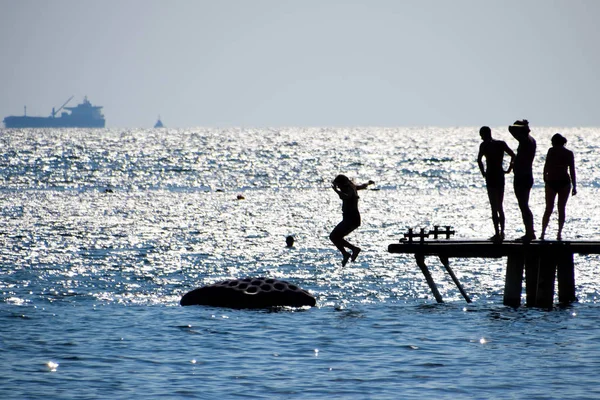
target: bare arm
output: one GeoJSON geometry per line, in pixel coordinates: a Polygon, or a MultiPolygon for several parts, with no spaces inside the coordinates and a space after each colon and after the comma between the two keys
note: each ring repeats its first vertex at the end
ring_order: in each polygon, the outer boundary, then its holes
{"type": "Polygon", "coordinates": [[[482,143],[480,146],[478,155],[477,160],[478,165],[481,173],[483,176],[484,178],[486,175],[486,171],[485,173],[484,165],[482,160],[484,155],[483,148],[484,144],[482,143]]]}
{"type": "Polygon", "coordinates": [[[337,194],[341,197],[342,197],[343,193],[339,190],[338,186],[334,183],[333,182],[331,186],[332,188],[336,193],[337,194]]]}
{"type": "Polygon", "coordinates": [[[504,151],[510,156],[510,160],[508,169],[504,172],[507,173],[507,174],[511,172],[513,168],[514,164],[515,153],[510,148],[505,142],[505,147],[504,151]]]}
{"type": "Polygon", "coordinates": [[[370,185],[374,184],[375,182],[371,180],[367,181],[369,182],[359,185],[357,185],[356,188],[357,190],[361,190],[365,189],[370,185]]]}
{"type": "Polygon", "coordinates": [[[337,193],[340,198],[340,199],[344,200],[350,198],[351,196],[347,191],[340,189],[341,188],[334,183],[332,183],[332,189],[337,193]]]}
{"type": "Polygon", "coordinates": [[[572,152],[571,153],[569,168],[569,172],[571,177],[572,185],[572,194],[573,196],[577,194],[576,185],[576,176],[575,169],[574,156],[572,152]]]}
{"type": "Polygon", "coordinates": [[[552,158],[551,154],[551,150],[549,150],[546,156],[546,160],[544,165],[543,176],[544,181],[548,180],[547,179],[547,176],[549,172],[549,165],[551,165],[551,158],[552,158]]]}

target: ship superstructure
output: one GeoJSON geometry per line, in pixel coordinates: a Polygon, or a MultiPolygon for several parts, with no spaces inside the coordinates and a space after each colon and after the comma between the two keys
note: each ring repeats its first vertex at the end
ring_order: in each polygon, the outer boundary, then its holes
{"type": "Polygon", "coordinates": [[[29,116],[26,115],[26,107],[24,116],[11,116],[5,117],[3,121],[6,128],[105,128],[105,118],[101,111],[102,106],[95,106],[90,103],[86,96],[81,104],[74,107],[64,107],[73,97],[72,95],[58,110],[52,109],[52,113],[49,117],[29,116]],[[64,109],[59,116],[55,116],[64,109]]]}

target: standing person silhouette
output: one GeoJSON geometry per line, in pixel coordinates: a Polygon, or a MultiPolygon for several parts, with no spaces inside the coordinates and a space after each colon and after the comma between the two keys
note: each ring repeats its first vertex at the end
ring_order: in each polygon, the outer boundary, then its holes
{"type": "Polygon", "coordinates": [[[514,163],[514,190],[522,216],[523,222],[525,226],[525,235],[518,240],[529,241],[536,238],[534,230],[534,222],[533,215],[529,207],[529,199],[532,186],[534,182],[532,168],[536,150],[536,141],[530,134],[529,124],[527,120],[519,120],[507,128],[511,134],[519,143],[514,163]]]}
{"type": "Polygon", "coordinates": [[[358,207],[358,203],[359,197],[357,191],[365,189],[370,185],[375,183],[371,180],[364,184],[358,185],[354,184],[347,176],[339,174],[332,182],[332,188],[338,195],[343,202],[342,207],[343,219],[333,230],[330,234],[330,239],[342,254],[342,267],[346,265],[349,260],[355,261],[361,250],[360,248],[349,243],[349,242],[343,238],[349,234],[361,225],[361,219],[358,207]],[[345,248],[352,250],[351,255],[345,248]]]}
{"type": "Polygon", "coordinates": [[[504,141],[492,139],[491,129],[487,126],[482,126],[479,131],[482,142],[480,145],[477,160],[480,171],[486,181],[486,186],[492,213],[492,221],[494,225],[495,234],[489,240],[502,241],[505,236],[505,216],[503,208],[503,203],[505,183],[505,174],[512,172],[515,154],[504,141]],[[510,162],[507,170],[503,170],[503,161],[505,152],[510,156],[510,162]],[[486,161],[486,165],[484,169],[483,159],[485,157],[486,161]]]}
{"type": "Polygon", "coordinates": [[[540,239],[544,240],[546,231],[550,217],[553,211],[555,198],[558,194],[558,225],[557,240],[562,240],[562,231],[565,220],[565,211],[570,191],[574,197],[577,193],[576,186],[576,179],[574,157],[573,152],[564,147],[568,140],[557,132],[551,139],[552,146],[548,151],[546,158],[544,169],[545,194],[546,206],[542,221],[542,231],[540,239]]]}

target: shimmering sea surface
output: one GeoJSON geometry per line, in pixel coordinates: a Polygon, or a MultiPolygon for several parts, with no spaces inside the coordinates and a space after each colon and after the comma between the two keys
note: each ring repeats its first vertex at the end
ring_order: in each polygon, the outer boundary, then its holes
{"type": "MultiPolygon", "coordinates": [[[[0,399],[14,399],[249,398],[313,399],[326,398],[378,399],[423,398],[514,399],[600,399],[600,256],[575,256],[578,303],[551,311],[503,307],[504,259],[455,259],[450,262],[474,303],[467,304],[435,258],[427,259],[445,302],[437,305],[411,256],[389,254],[386,246],[399,240],[407,229],[451,224],[459,238],[488,238],[493,232],[486,190],[475,161],[480,141],[477,127],[428,128],[349,128],[94,130],[0,130],[0,399]],[[181,295],[195,288],[224,279],[265,276],[286,280],[314,293],[318,304],[312,309],[260,311],[178,306],[181,295]],[[341,218],[341,203],[329,185],[337,173],[344,173],[359,182],[375,180],[374,190],[360,191],[363,225],[348,238],[364,249],[357,261],[340,268],[341,257],[327,236],[341,218]],[[284,247],[287,234],[297,238],[293,249],[284,247]]],[[[538,233],[544,206],[542,170],[551,135],[561,131],[576,156],[579,193],[568,202],[564,240],[600,239],[600,128],[536,128],[532,132],[538,143],[532,204],[538,233]]],[[[523,235],[523,230],[509,175],[505,199],[508,239],[523,235]]],[[[517,148],[505,127],[492,127],[494,136],[517,148]]],[[[552,216],[548,236],[556,235],[556,215],[552,216]]]]}

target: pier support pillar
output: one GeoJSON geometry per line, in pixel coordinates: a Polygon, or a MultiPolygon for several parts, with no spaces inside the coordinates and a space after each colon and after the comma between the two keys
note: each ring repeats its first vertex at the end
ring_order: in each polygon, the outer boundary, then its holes
{"type": "Polygon", "coordinates": [[[439,255],[439,258],[448,273],[455,284],[466,301],[468,303],[472,303],[472,301],[466,292],[451,268],[449,264],[449,260],[447,256],[445,256],[439,255]]]}
{"type": "Polygon", "coordinates": [[[546,252],[540,252],[538,259],[539,259],[538,268],[537,287],[535,301],[532,305],[539,308],[552,309],[554,304],[554,291],[556,272],[558,254],[553,251],[548,251],[546,252]]]}
{"type": "Polygon", "coordinates": [[[430,272],[424,261],[425,257],[423,254],[415,254],[415,258],[418,265],[424,275],[429,287],[438,303],[443,303],[443,300],[432,277],[430,272]]]}
{"type": "Polygon", "coordinates": [[[559,255],[557,268],[558,290],[558,299],[560,304],[568,304],[577,301],[575,286],[574,268],[573,253],[569,251],[564,251],[559,255]]]}
{"type": "Polygon", "coordinates": [[[519,307],[521,303],[521,297],[523,276],[524,264],[524,255],[520,253],[512,253],[508,255],[507,264],[504,295],[503,304],[510,307],[519,307]]]}
{"type": "Polygon", "coordinates": [[[526,285],[525,289],[526,293],[526,306],[531,307],[535,307],[537,302],[538,281],[540,268],[540,255],[538,252],[530,251],[526,251],[524,256],[525,268],[525,281],[526,285]]]}

